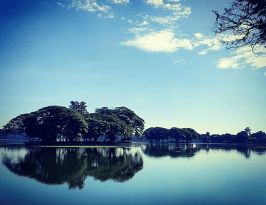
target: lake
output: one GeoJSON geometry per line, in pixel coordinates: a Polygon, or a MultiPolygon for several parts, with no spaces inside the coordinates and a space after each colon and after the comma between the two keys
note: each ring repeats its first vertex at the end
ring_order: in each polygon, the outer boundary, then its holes
{"type": "Polygon", "coordinates": [[[231,205],[235,204],[248,205],[266,205],[266,147],[261,146],[256,147],[225,145],[188,144],[170,145],[147,144],[128,147],[49,147],[33,147],[29,148],[21,147],[0,147],[0,204],[6,205],[21,204],[80,204],[91,204],[95,205],[100,204],[135,204],[161,204],[165,205],[176,204],[186,205],[203,204],[217,205],[222,204],[231,205]]]}

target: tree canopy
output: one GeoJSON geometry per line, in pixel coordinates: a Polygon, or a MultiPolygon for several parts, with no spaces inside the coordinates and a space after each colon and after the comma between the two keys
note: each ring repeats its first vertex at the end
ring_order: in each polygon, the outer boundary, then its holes
{"type": "Polygon", "coordinates": [[[69,109],[61,106],[51,106],[45,107],[37,111],[17,116],[4,126],[4,131],[7,133],[26,135],[33,139],[37,138],[44,142],[52,143],[59,142],[68,142],[99,141],[107,141],[105,142],[121,141],[125,140],[130,141],[133,136],[141,136],[144,128],[144,120],[137,115],[131,110],[125,107],[118,107],[111,109],[104,107],[96,110],[95,113],[89,113],[86,109],[86,103],[82,102],[72,101],[69,109]]]}
{"type": "Polygon", "coordinates": [[[231,4],[230,8],[225,8],[223,13],[221,14],[214,10],[216,16],[216,20],[215,33],[228,33],[233,34],[235,38],[231,41],[225,41],[229,48],[236,47],[240,47],[246,45],[250,45],[253,49],[257,45],[261,45],[265,47],[266,45],[266,0],[234,0],[231,4]]]}
{"type": "Polygon", "coordinates": [[[68,141],[78,140],[82,139],[82,137],[87,131],[87,124],[83,117],[79,114],[75,112],[64,107],[58,106],[49,106],[41,109],[35,112],[30,113],[23,121],[26,135],[39,138],[43,141],[50,142],[55,142],[61,139],[68,141]]]}
{"type": "Polygon", "coordinates": [[[69,107],[69,109],[79,113],[80,114],[84,116],[86,116],[90,113],[87,111],[87,107],[86,102],[80,101],[82,102],[75,101],[71,101],[69,107]]]}
{"type": "Polygon", "coordinates": [[[111,141],[115,140],[117,136],[123,139],[129,139],[133,136],[139,136],[142,134],[144,127],[144,120],[137,115],[131,110],[125,107],[117,107],[113,109],[110,109],[106,107],[95,109],[95,113],[91,113],[87,119],[88,124],[89,128],[88,135],[93,138],[97,138],[101,136],[108,136],[111,141]]]}
{"type": "Polygon", "coordinates": [[[151,127],[153,128],[148,128],[148,129],[144,131],[143,135],[147,140],[164,141],[172,141],[179,142],[180,140],[184,141],[189,142],[193,139],[197,139],[200,135],[194,130],[190,128],[173,128],[169,129],[158,127],[151,127]]]}

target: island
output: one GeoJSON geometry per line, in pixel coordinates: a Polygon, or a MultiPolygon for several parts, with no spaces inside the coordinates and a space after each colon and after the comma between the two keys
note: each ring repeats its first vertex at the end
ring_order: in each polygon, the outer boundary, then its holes
{"type": "Polygon", "coordinates": [[[248,127],[236,134],[211,134],[208,132],[204,134],[200,134],[192,128],[180,128],[174,127],[169,129],[158,127],[152,127],[144,130],[144,120],[133,111],[126,107],[116,107],[112,109],[107,107],[96,109],[94,113],[88,113],[86,102],[71,101],[69,107],[57,106],[48,106],[33,112],[20,115],[10,120],[0,131],[0,144],[16,144],[18,143],[34,145],[77,145],[100,144],[107,144],[107,145],[136,142],[145,143],[213,143],[248,144],[266,144],[266,133],[262,131],[251,133],[251,129],[248,127]]]}

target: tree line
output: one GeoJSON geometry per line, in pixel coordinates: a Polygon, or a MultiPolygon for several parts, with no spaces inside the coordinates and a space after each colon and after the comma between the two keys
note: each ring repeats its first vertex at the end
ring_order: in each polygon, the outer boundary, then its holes
{"type": "Polygon", "coordinates": [[[131,142],[132,140],[145,141],[160,143],[168,142],[179,143],[189,143],[193,142],[212,143],[266,143],[266,133],[261,131],[252,133],[249,127],[234,135],[228,133],[219,135],[210,133],[200,134],[192,128],[180,128],[174,127],[169,129],[158,127],[153,127],[149,128],[144,131],[144,120],[127,107],[117,107],[112,109],[107,107],[97,108],[94,113],[88,113],[86,102],[71,101],[68,108],[60,106],[51,106],[45,107],[37,111],[17,116],[8,122],[4,127],[2,131],[3,134],[11,134],[29,137],[30,141],[50,144],[59,143],[87,143],[104,142],[108,143],[117,142],[131,142]]]}
{"type": "Polygon", "coordinates": [[[117,107],[112,109],[104,107],[96,109],[94,113],[89,113],[85,102],[71,101],[69,108],[58,106],[51,106],[45,107],[37,111],[20,115],[14,118],[4,126],[3,133],[9,134],[8,133],[28,136],[33,141],[39,141],[47,143],[67,142],[71,143],[75,142],[98,141],[112,142],[117,141],[128,141],[134,136],[138,137],[142,134],[144,127],[144,120],[137,115],[131,110],[125,107],[117,107]]]}

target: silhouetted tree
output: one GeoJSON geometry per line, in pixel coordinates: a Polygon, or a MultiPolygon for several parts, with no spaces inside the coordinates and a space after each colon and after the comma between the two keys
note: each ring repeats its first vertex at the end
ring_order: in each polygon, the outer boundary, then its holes
{"type": "Polygon", "coordinates": [[[231,33],[236,37],[233,41],[229,41],[225,42],[229,48],[236,47],[240,47],[245,45],[249,45],[253,48],[257,45],[261,45],[265,46],[266,40],[266,0],[234,0],[231,4],[231,8],[225,8],[223,14],[220,14],[216,11],[213,12],[216,14],[216,24],[215,33],[231,33]]]}
{"type": "Polygon", "coordinates": [[[122,140],[130,140],[134,136],[139,136],[142,134],[144,127],[144,120],[137,115],[131,110],[125,107],[117,107],[114,109],[110,109],[106,107],[96,109],[95,113],[91,113],[86,119],[88,123],[89,127],[88,132],[88,138],[93,138],[96,140],[101,136],[106,136],[108,140],[115,141],[118,136],[122,140]]]}
{"type": "Polygon", "coordinates": [[[87,124],[83,117],[79,114],[67,108],[59,106],[49,106],[41,109],[35,112],[30,113],[23,121],[24,125],[25,132],[28,136],[40,138],[43,142],[55,142],[58,140],[63,140],[70,141],[82,139],[83,135],[87,132],[87,124]]]}
{"type": "Polygon", "coordinates": [[[248,127],[247,126],[244,130],[249,136],[251,133],[251,129],[248,127]]]}
{"type": "Polygon", "coordinates": [[[246,131],[242,131],[238,133],[237,132],[236,138],[236,142],[242,143],[246,143],[248,139],[248,133],[246,131]]]}
{"type": "Polygon", "coordinates": [[[71,101],[69,106],[69,110],[70,109],[76,112],[77,112],[82,115],[86,117],[87,115],[88,117],[89,112],[87,110],[87,106],[85,102],[81,101],[82,102],[75,101],[71,101]]]}

